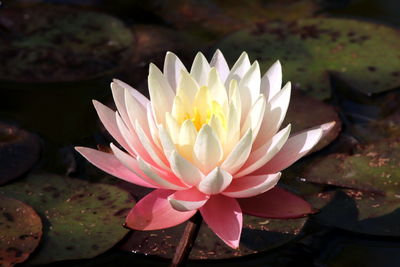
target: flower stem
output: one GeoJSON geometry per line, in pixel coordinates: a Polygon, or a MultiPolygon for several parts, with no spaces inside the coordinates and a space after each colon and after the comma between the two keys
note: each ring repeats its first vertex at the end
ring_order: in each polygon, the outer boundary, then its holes
{"type": "Polygon", "coordinates": [[[179,267],[184,266],[189,256],[199,231],[202,221],[201,213],[197,212],[188,222],[186,226],[180,241],[177,247],[173,258],[170,267],[179,267]]]}

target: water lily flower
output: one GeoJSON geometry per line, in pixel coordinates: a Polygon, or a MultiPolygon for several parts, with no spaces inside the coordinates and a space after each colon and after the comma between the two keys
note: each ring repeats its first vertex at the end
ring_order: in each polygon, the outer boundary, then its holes
{"type": "Polygon", "coordinates": [[[88,161],[109,174],[138,185],[155,189],[133,207],[126,219],[126,226],[138,230],[155,230],[175,226],[187,220],[199,211],[207,224],[228,246],[238,248],[242,227],[243,213],[268,218],[296,218],[312,212],[311,206],[301,198],[277,186],[282,171],[303,156],[307,154],[334,123],[328,123],[290,136],[290,124],[281,128],[290,101],[291,85],[289,81],[282,89],[282,73],[279,61],[275,62],[262,77],[258,62],[251,63],[247,54],[243,52],[230,70],[222,53],[218,49],[209,63],[201,53],[197,54],[189,72],[175,54],[168,52],[165,59],[163,73],[154,64],[150,64],[148,80],[150,100],[133,88],[119,80],[115,80],[110,84],[117,112],[96,101],[93,102],[102,123],[119,145],[110,144],[112,154],[85,147],[76,148],[88,161]]]}

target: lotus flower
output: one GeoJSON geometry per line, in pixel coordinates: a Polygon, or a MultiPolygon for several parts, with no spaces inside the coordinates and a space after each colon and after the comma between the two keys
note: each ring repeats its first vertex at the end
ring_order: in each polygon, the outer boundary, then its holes
{"type": "Polygon", "coordinates": [[[291,86],[289,81],[281,90],[282,76],[281,65],[277,60],[262,78],[257,60],[251,65],[247,54],[243,52],[231,70],[222,54],[218,49],[209,64],[201,52],[197,54],[189,72],[175,54],[168,52],[165,59],[163,73],[154,64],[150,64],[148,80],[150,100],[128,85],[118,80],[112,81],[111,86],[117,112],[94,100],[94,105],[103,124],[119,145],[110,144],[112,154],[84,147],[76,148],[87,160],[107,173],[134,184],[155,189],[136,204],[126,218],[126,226],[138,230],[155,230],[175,226],[187,220],[199,211],[207,224],[229,247],[238,248],[241,233],[243,213],[268,218],[295,218],[309,213],[313,210],[307,202],[287,191],[276,186],[283,170],[309,152],[334,123],[328,123],[290,136],[290,124],[281,129],[290,98],[291,86]]]}

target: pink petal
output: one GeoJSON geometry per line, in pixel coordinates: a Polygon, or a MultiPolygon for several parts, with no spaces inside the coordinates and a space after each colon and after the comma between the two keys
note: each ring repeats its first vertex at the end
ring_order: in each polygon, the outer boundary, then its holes
{"type": "Polygon", "coordinates": [[[307,202],[301,198],[296,195],[277,186],[272,189],[268,191],[263,194],[250,198],[237,199],[242,209],[243,213],[255,216],[267,218],[273,218],[282,219],[303,217],[311,213],[314,211],[311,205],[307,202]]]}
{"type": "Polygon", "coordinates": [[[117,123],[115,116],[115,112],[106,106],[99,102],[95,100],[93,100],[93,104],[102,123],[106,129],[111,135],[124,149],[128,151],[132,154],[135,155],[134,151],[131,149],[127,142],[124,138],[119,129],[117,123]]]}
{"type": "Polygon", "coordinates": [[[76,150],[91,163],[100,169],[114,176],[124,180],[131,183],[146,187],[157,188],[158,186],[145,181],[139,176],[127,168],[112,154],[99,151],[94,149],[83,147],[75,147],[76,150]]]}
{"type": "Polygon", "coordinates": [[[196,189],[198,188],[193,187],[192,188],[185,190],[176,191],[176,192],[168,197],[168,199],[170,203],[173,208],[179,211],[185,211],[196,210],[203,206],[207,201],[209,199],[209,195],[204,194],[201,192],[196,189]]]}
{"type": "Polygon", "coordinates": [[[220,238],[229,246],[233,248],[237,248],[239,246],[239,242],[241,234],[243,218],[241,209],[238,203],[235,199],[227,197],[220,195],[216,195],[211,197],[208,201],[200,210],[203,218],[209,227],[213,230],[216,235],[220,238]]]}
{"type": "Polygon", "coordinates": [[[167,228],[175,226],[191,218],[196,212],[196,210],[181,212],[172,208],[167,198],[175,192],[171,190],[157,189],[144,197],[135,205],[126,218],[126,223],[127,227],[137,230],[155,230],[167,228]]]}
{"type": "Polygon", "coordinates": [[[115,113],[116,120],[119,130],[131,149],[135,152],[134,155],[138,155],[146,161],[153,165],[156,165],[156,163],[149,154],[140,141],[138,135],[137,135],[135,130],[129,130],[123,121],[118,112],[115,113]]]}
{"type": "Polygon", "coordinates": [[[113,82],[117,83],[120,86],[124,88],[129,91],[130,94],[133,95],[145,108],[150,102],[150,101],[147,97],[142,94],[137,90],[132,87],[124,82],[121,81],[117,79],[113,79],[113,82]]]}
{"type": "Polygon", "coordinates": [[[111,85],[112,93],[114,100],[114,102],[120,115],[124,122],[127,127],[131,130],[133,129],[133,126],[130,120],[127,109],[125,103],[125,89],[118,84],[119,83],[112,82],[111,85]]]}
{"type": "Polygon", "coordinates": [[[222,193],[223,195],[234,198],[246,198],[255,196],[263,193],[271,189],[276,185],[279,180],[281,173],[277,173],[275,174],[255,176],[248,176],[236,179],[234,179],[230,186],[222,193]]]}
{"type": "Polygon", "coordinates": [[[166,189],[179,190],[186,189],[188,186],[183,185],[176,177],[168,174],[167,172],[163,173],[156,168],[145,162],[139,157],[136,159],[132,157],[115,146],[115,145],[111,144],[110,146],[116,158],[126,167],[132,171],[138,174],[145,179],[151,183],[159,186],[156,187],[161,187],[166,189]]]}
{"type": "Polygon", "coordinates": [[[323,125],[298,133],[288,139],[287,141],[280,151],[269,161],[263,166],[251,174],[256,175],[263,174],[274,173],[278,172],[288,167],[305,155],[316,145],[321,138],[326,125],[323,125]]]}

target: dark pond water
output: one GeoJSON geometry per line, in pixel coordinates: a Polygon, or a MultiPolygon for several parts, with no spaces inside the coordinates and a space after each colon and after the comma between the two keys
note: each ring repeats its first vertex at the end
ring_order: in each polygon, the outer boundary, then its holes
{"type": "Polygon", "coordinates": [[[358,266],[385,267],[400,266],[400,38],[400,2],[396,0],[343,0],[225,1],[219,0],[195,1],[164,1],[92,0],[2,1],[0,11],[0,196],[14,198],[32,206],[33,210],[18,201],[2,198],[0,232],[0,243],[0,267],[7,248],[6,242],[16,236],[20,238],[13,262],[21,262],[39,245],[23,266],[168,266],[184,225],[163,231],[131,232],[121,227],[129,207],[149,191],[118,181],[91,166],[73,150],[76,145],[104,149],[112,140],[99,121],[91,102],[93,98],[113,107],[109,85],[113,78],[121,79],[147,95],[148,63],[153,62],[161,68],[166,51],[174,51],[188,67],[198,50],[210,58],[216,48],[220,48],[231,65],[242,51],[247,51],[252,60],[258,59],[263,71],[278,58],[282,61],[284,80],[291,80],[295,86],[286,121],[293,122],[294,132],[333,120],[337,122],[335,128],[311,154],[284,172],[282,186],[300,195],[321,211],[307,218],[288,220],[267,220],[246,216],[240,250],[230,250],[203,225],[188,266],[303,266],[334,267],[358,266]],[[26,217],[43,222],[42,242],[35,241],[42,232],[30,224],[27,242],[27,226],[22,224],[5,231],[12,218],[22,216],[5,210],[14,205],[26,211],[26,217]]]}

